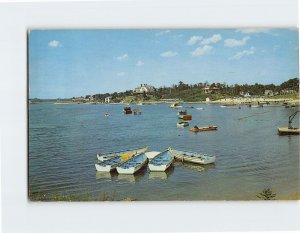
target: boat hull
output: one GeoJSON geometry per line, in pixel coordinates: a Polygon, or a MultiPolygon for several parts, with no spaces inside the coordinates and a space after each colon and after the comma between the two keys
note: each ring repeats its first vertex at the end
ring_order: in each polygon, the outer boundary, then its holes
{"type": "Polygon", "coordinates": [[[286,127],[282,127],[284,128],[278,128],[278,134],[281,135],[299,135],[300,133],[300,129],[298,128],[289,129],[286,127]]]}
{"type": "Polygon", "coordinates": [[[162,171],[162,172],[167,170],[171,165],[173,161],[171,161],[171,162],[165,165],[160,165],[148,164],[149,170],[152,171],[162,171]]]}
{"type": "Polygon", "coordinates": [[[217,130],[217,126],[210,126],[212,127],[207,127],[195,128],[191,128],[190,131],[193,132],[197,132],[212,131],[216,131],[217,130]]]}
{"type": "Polygon", "coordinates": [[[115,169],[117,167],[110,166],[112,165],[102,166],[98,164],[95,164],[95,167],[97,171],[102,172],[109,172],[115,169]]]}

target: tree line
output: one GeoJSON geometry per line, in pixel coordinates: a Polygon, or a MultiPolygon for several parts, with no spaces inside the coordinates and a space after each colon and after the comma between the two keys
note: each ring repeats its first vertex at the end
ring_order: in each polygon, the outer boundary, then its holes
{"type": "MultiPolygon", "coordinates": [[[[181,81],[177,84],[174,84],[170,87],[163,87],[155,88],[153,92],[148,94],[144,93],[142,96],[143,99],[151,100],[172,99],[180,99],[184,101],[201,101],[208,97],[212,99],[212,100],[216,99],[234,97],[241,96],[242,93],[248,93],[252,96],[261,96],[265,94],[265,90],[269,90],[276,94],[280,94],[284,90],[292,90],[299,93],[299,78],[293,78],[284,82],[279,85],[269,84],[265,85],[256,83],[251,85],[249,84],[237,84],[229,85],[225,83],[214,83],[202,82],[194,84],[187,84],[181,81]],[[205,93],[204,90],[205,87],[210,87],[212,93],[205,93]]],[[[129,96],[133,95],[133,91],[129,90],[123,92],[119,92],[99,94],[91,95],[97,101],[104,101],[105,98],[109,96],[112,97],[112,102],[121,102],[125,98],[129,96]]]]}

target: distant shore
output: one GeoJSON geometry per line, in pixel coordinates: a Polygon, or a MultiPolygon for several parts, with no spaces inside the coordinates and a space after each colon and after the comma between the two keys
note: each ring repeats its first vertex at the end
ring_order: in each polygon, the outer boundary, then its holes
{"type": "MultiPolygon", "coordinates": [[[[196,101],[192,102],[178,101],[179,104],[212,104],[239,105],[260,104],[269,104],[280,105],[284,103],[291,104],[300,105],[300,99],[284,98],[275,99],[273,98],[265,98],[261,97],[259,98],[229,98],[217,100],[207,101],[196,101]]],[[[170,101],[150,101],[138,103],[133,102],[129,103],[114,103],[92,102],[78,102],[68,101],[62,102],[64,101],[60,102],[53,102],[53,104],[84,104],[106,104],[119,105],[126,104],[124,105],[135,104],[143,105],[152,104],[171,104],[175,102],[170,101]]]]}

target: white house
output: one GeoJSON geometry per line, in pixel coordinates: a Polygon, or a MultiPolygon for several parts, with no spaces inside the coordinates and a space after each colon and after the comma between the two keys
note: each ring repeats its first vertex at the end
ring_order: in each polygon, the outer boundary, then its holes
{"type": "Polygon", "coordinates": [[[109,96],[105,98],[105,103],[110,103],[112,97],[110,96],[109,96]]]}
{"type": "Polygon", "coordinates": [[[267,96],[273,96],[274,95],[272,90],[265,90],[265,91],[264,95],[267,96]]]}
{"type": "Polygon", "coordinates": [[[148,93],[152,92],[154,91],[154,87],[147,84],[141,84],[140,86],[134,89],[133,93],[137,94],[148,93]]]}

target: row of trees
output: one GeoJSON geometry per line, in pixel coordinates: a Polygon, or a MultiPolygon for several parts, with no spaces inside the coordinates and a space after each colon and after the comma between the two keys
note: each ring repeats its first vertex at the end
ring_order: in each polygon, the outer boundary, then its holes
{"type": "MultiPolygon", "coordinates": [[[[205,100],[206,97],[210,97],[212,100],[215,99],[240,96],[241,92],[248,93],[253,96],[261,96],[265,94],[265,90],[270,90],[274,93],[279,93],[283,90],[289,89],[298,92],[299,90],[299,78],[293,78],[279,85],[270,84],[266,85],[256,83],[253,85],[246,84],[238,85],[240,84],[229,85],[225,83],[211,83],[211,84],[207,82],[194,84],[186,84],[181,81],[177,84],[170,87],[162,87],[156,88],[150,95],[145,93],[141,96],[145,99],[149,99],[149,96],[154,100],[167,99],[181,99],[185,101],[198,101],[205,100]],[[216,88],[212,93],[204,93],[204,87],[216,88]]],[[[97,94],[93,95],[94,99],[98,101],[104,101],[105,97],[111,96],[113,102],[121,102],[125,98],[133,94],[132,91],[128,90],[124,92],[118,92],[101,94],[97,94]]]]}

